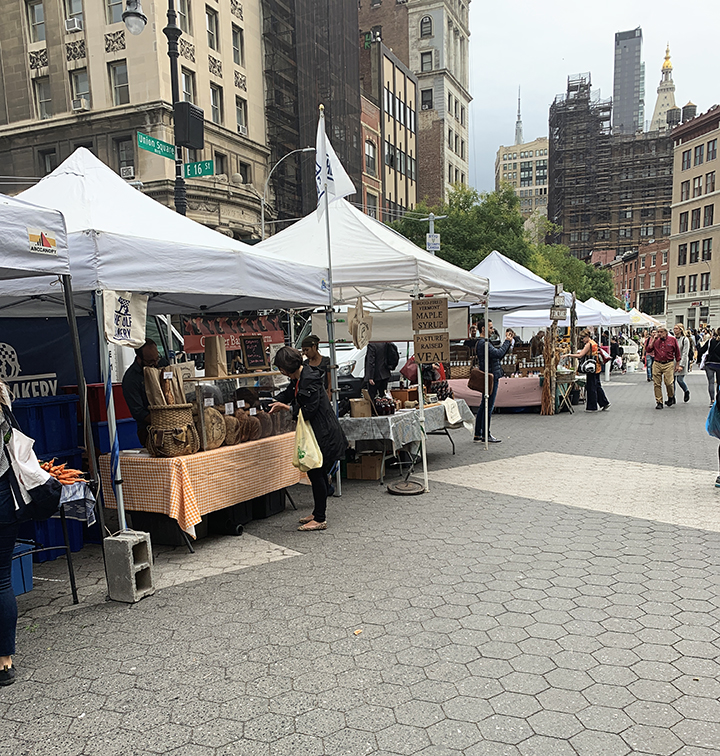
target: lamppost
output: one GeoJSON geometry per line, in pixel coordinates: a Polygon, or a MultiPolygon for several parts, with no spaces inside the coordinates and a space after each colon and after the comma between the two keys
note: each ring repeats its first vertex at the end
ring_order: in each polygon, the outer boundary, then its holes
{"type": "Polygon", "coordinates": [[[305,148],[299,148],[288,153],[278,160],[269,172],[265,182],[263,195],[261,203],[261,240],[264,240],[265,236],[265,207],[268,187],[271,176],[277,167],[287,158],[294,154],[301,153],[312,152],[316,151],[314,147],[307,147],[305,148]]]}
{"type": "MultiPolygon", "coordinates": [[[[175,209],[179,214],[186,215],[187,205],[186,183],[183,177],[183,170],[182,147],[179,143],[178,130],[177,105],[180,101],[178,62],[179,54],[178,40],[183,32],[177,23],[177,17],[174,5],[174,0],[168,0],[167,25],[163,30],[168,40],[168,55],[170,59],[171,81],[174,121],[175,165],[175,176],[174,199],[175,209]]],[[[127,0],[125,12],[121,15],[128,31],[134,35],[139,35],[144,30],[148,19],[142,12],[141,0],[127,0]]]]}

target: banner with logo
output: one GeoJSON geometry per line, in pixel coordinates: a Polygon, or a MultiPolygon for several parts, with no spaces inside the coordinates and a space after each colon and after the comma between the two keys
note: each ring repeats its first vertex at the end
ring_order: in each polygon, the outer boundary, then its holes
{"type": "Polygon", "coordinates": [[[103,303],[106,339],[110,343],[136,348],[141,347],[145,342],[146,338],[147,296],[126,292],[107,291],[103,291],[103,303]]]}
{"type": "Polygon", "coordinates": [[[205,338],[212,336],[221,336],[225,339],[226,352],[241,350],[242,344],[241,337],[246,336],[262,337],[265,346],[273,344],[284,344],[285,338],[280,316],[274,313],[273,315],[251,317],[229,316],[186,316],[182,318],[183,328],[184,352],[189,353],[201,353],[205,351],[205,338]]]}

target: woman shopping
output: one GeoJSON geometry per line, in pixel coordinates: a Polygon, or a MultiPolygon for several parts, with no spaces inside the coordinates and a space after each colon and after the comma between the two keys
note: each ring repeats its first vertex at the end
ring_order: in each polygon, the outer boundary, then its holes
{"type": "Polygon", "coordinates": [[[673,329],[674,334],[678,342],[681,351],[680,370],[675,373],[675,377],[677,384],[684,392],[684,402],[687,403],[690,399],[690,392],[685,381],[685,377],[690,371],[691,362],[694,355],[694,349],[692,340],[681,324],[676,324],[673,329]]]}
{"type": "Polygon", "coordinates": [[[698,351],[698,355],[703,357],[701,365],[705,372],[707,377],[710,406],[712,407],[718,390],[720,390],[720,336],[715,329],[711,336],[705,343],[701,345],[698,351]]]}
{"type": "Polygon", "coordinates": [[[584,346],[578,353],[568,355],[568,357],[579,359],[581,363],[589,359],[595,360],[595,372],[587,372],[583,371],[586,378],[586,411],[597,412],[598,404],[603,411],[609,408],[610,404],[605,394],[600,381],[600,374],[602,370],[602,361],[600,357],[597,344],[591,337],[590,331],[586,329],[579,334],[584,346]]]}
{"type": "Polygon", "coordinates": [[[270,414],[282,409],[291,410],[296,418],[301,409],[303,417],[311,426],[323,456],[323,463],[321,467],[309,470],[307,474],[312,486],[314,502],[313,514],[300,519],[301,526],[297,529],[303,531],[326,530],[326,515],[327,498],[330,494],[330,484],[328,476],[337,461],[344,458],[347,446],[347,441],[329,401],[325,388],[325,378],[323,373],[307,364],[303,365],[303,358],[299,350],[286,346],[279,349],[273,362],[282,374],[290,378],[290,386],[276,396],[276,402],[270,407],[270,414]]]}

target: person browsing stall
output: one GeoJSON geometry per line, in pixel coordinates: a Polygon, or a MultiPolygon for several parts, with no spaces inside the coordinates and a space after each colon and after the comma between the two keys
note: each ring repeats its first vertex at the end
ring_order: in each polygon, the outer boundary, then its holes
{"type": "MultiPolygon", "coordinates": [[[[513,344],[514,333],[507,329],[505,341],[497,348],[488,341],[488,352],[489,364],[487,370],[494,375],[493,385],[488,404],[488,423],[487,428],[484,427],[485,419],[485,402],[487,398],[484,395],[476,417],[474,441],[481,442],[485,440],[486,431],[488,443],[498,443],[502,441],[490,435],[490,425],[500,379],[503,375],[501,361],[513,344]]],[[[485,345],[486,341],[484,321],[479,321],[478,326],[478,333],[479,337],[476,346],[476,351],[479,369],[485,371],[485,345]]]]}
{"type": "Polygon", "coordinates": [[[584,345],[580,352],[568,354],[569,358],[578,358],[581,362],[589,358],[594,359],[596,367],[594,372],[586,373],[586,411],[594,412],[598,410],[598,404],[603,412],[610,407],[610,403],[605,394],[600,381],[600,374],[602,371],[602,361],[600,358],[598,344],[591,338],[591,334],[589,330],[585,329],[580,334],[580,338],[584,345]]]}
{"type": "Polygon", "coordinates": [[[301,341],[301,346],[302,354],[305,358],[304,364],[309,365],[322,373],[325,377],[326,389],[330,398],[331,384],[331,378],[330,374],[331,362],[329,357],[320,354],[319,349],[320,338],[316,335],[312,334],[301,341]]]}
{"type": "Polygon", "coordinates": [[[367,383],[370,396],[373,401],[377,395],[384,396],[392,373],[389,363],[388,351],[389,345],[385,342],[372,342],[367,345],[365,364],[365,370],[364,379],[367,383]]]}
{"type": "Polygon", "coordinates": [[[284,346],[276,354],[274,363],[281,373],[290,379],[290,385],[276,396],[276,402],[269,407],[271,414],[283,409],[292,410],[295,418],[302,409],[303,417],[311,426],[323,456],[323,463],[321,467],[309,470],[307,474],[312,486],[314,505],[313,514],[301,519],[299,530],[304,531],[326,530],[327,526],[326,519],[327,498],[330,493],[328,475],[337,462],[344,458],[348,442],[329,401],[325,387],[323,374],[312,366],[304,365],[301,353],[292,347],[284,346]]]}
{"type": "Polygon", "coordinates": [[[137,433],[141,444],[145,446],[148,436],[148,429],[150,422],[149,403],[145,387],[144,376],[144,367],[160,368],[169,365],[166,359],[160,357],[156,342],[148,338],[143,346],[135,350],[136,357],[134,361],[124,374],[122,382],[122,389],[124,397],[132,416],[137,424],[137,433]]]}
{"type": "Polygon", "coordinates": [[[662,384],[664,381],[668,398],[664,405],[671,408],[676,402],[674,394],[674,381],[675,373],[681,371],[681,353],[677,339],[668,333],[667,327],[662,326],[657,329],[657,335],[651,338],[648,344],[647,353],[653,357],[652,372],[654,392],[656,403],[656,409],[663,409],[663,395],[662,384]]]}

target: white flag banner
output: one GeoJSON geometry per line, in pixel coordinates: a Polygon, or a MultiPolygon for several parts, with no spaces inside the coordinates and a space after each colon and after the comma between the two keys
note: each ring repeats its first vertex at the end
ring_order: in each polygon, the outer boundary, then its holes
{"type": "Polygon", "coordinates": [[[108,342],[137,349],[145,343],[146,337],[147,296],[125,292],[106,291],[103,294],[104,324],[105,335],[108,342]]]}
{"type": "Polygon", "coordinates": [[[328,195],[327,199],[329,203],[355,193],[356,189],[352,181],[342,165],[326,135],[324,111],[321,111],[318,126],[316,142],[316,178],[318,198],[318,206],[320,214],[323,212],[326,186],[328,195]]]}

